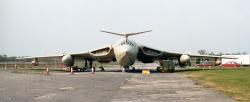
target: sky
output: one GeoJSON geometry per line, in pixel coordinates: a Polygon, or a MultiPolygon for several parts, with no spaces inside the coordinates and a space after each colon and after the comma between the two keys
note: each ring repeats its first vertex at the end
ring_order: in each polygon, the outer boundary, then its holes
{"type": "Polygon", "coordinates": [[[138,43],[161,50],[174,52],[195,53],[199,50],[204,49],[218,53],[221,52],[227,53],[246,52],[250,53],[250,1],[248,0],[0,0],[0,54],[6,54],[9,56],[27,56],[50,55],[65,52],[82,52],[116,42],[122,37],[111,35],[100,32],[100,30],[106,30],[116,32],[137,32],[147,30],[153,30],[152,32],[130,37],[130,39],[134,40],[138,43]]]}

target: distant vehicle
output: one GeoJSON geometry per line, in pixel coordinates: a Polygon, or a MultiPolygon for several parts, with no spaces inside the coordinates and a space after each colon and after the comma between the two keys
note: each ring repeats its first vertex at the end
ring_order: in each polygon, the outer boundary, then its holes
{"type": "Polygon", "coordinates": [[[39,65],[38,58],[36,58],[30,63],[34,66],[38,66],[39,65]]]}
{"type": "Polygon", "coordinates": [[[238,59],[232,59],[222,58],[222,64],[226,64],[228,62],[233,61],[242,65],[243,66],[250,66],[250,55],[223,55],[221,56],[228,57],[233,57],[238,59]]]}
{"type": "Polygon", "coordinates": [[[236,61],[231,61],[229,62],[228,62],[224,64],[220,65],[223,67],[240,67],[240,64],[235,62],[236,61]]]}
{"type": "Polygon", "coordinates": [[[196,64],[196,67],[199,67],[197,68],[202,67],[212,67],[214,65],[210,62],[208,62],[204,61],[206,62],[202,62],[198,64],[196,64]]]}

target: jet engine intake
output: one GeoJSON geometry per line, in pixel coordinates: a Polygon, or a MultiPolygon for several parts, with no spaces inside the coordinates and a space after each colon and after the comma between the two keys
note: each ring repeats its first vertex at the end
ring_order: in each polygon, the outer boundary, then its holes
{"type": "Polygon", "coordinates": [[[73,57],[69,54],[67,54],[62,57],[62,62],[66,67],[70,67],[74,65],[74,61],[73,57]]]}
{"type": "Polygon", "coordinates": [[[109,45],[108,47],[103,48],[91,51],[90,54],[93,56],[99,56],[97,57],[105,56],[109,54],[110,54],[110,53],[112,49],[109,45]]]}
{"type": "Polygon", "coordinates": [[[158,56],[162,54],[162,52],[157,50],[151,49],[153,48],[146,47],[142,47],[141,49],[143,53],[143,54],[153,56],[158,56]]]}

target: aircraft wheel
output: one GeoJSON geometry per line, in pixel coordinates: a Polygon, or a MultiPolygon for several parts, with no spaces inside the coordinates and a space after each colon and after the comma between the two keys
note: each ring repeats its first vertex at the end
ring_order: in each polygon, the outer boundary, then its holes
{"type": "Polygon", "coordinates": [[[132,67],[132,71],[135,71],[135,67],[132,67]]]}
{"type": "Polygon", "coordinates": [[[171,73],[173,73],[175,70],[174,66],[173,68],[170,68],[169,71],[171,73]]]}
{"type": "Polygon", "coordinates": [[[100,66],[102,67],[100,67],[101,71],[105,71],[104,67],[100,66]]]}
{"type": "Polygon", "coordinates": [[[157,67],[156,71],[159,72],[161,72],[161,67],[157,67]]]}

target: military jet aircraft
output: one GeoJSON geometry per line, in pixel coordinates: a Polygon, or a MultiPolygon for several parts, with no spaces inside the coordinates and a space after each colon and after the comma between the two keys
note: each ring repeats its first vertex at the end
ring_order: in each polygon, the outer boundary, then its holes
{"type": "MultiPolygon", "coordinates": [[[[153,31],[151,30],[141,32],[131,33],[118,33],[106,31],[101,30],[101,32],[116,35],[124,37],[117,42],[113,44],[107,45],[103,47],[96,49],[78,53],[70,53],[52,56],[45,56],[29,57],[35,59],[32,62],[33,65],[38,65],[38,59],[41,58],[61,58],[64,65],[68,67],[73,67],[75,59],[81,59],[86,62],[85,63],[85,67],[87,67],[89,62],[89,68],[93,67],[92,64],[93,61],[97,61],[101,63],[107,63],[112,61],[116,62],[120,65],[123,70],[129,70],[129,69],[135,62],[136,61],[140,61],[144,63],[153,63],[154,61],[169,60],[177,59],[179,63],[180,66],[187,66],[190,60],[190,57],[206,57],[215,58],[215,60],[221,57],[221,56],[200,55],[195,55],[189,54],[179,53],[164,51],[159,50],[142,45],[136,43],[135,41],[128,39],[128,37],[135,35],[145,33],[153,31]]],[[[215,61],[215,62],[219,64],[219,60],[215,61]]],[[[100,67],[104,70],[102,66],[100,67]]]]}

